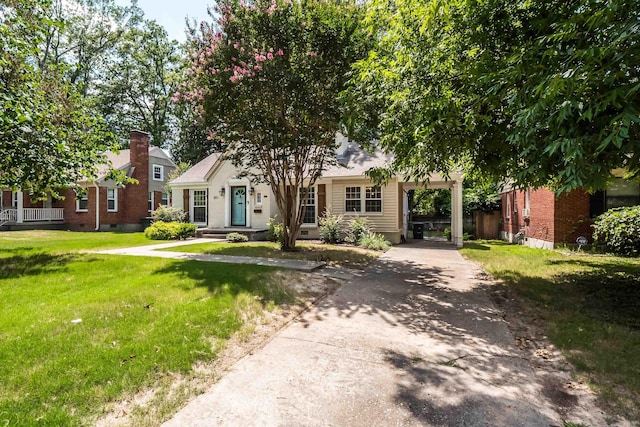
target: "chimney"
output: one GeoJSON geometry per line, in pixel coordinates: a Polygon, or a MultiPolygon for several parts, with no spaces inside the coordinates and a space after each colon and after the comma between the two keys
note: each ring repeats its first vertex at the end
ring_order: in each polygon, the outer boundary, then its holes
{"type": "Polygon", "coordinates": [[[127,222],[132,223],[139,223],[141,219],[148,216],[149,167],[149,146],[150,136],[148,133],[136,130],[130,131],[130,161],[132,169],[131,173],[131,177],[139,181],[138,185],[128,185],[127,197],[125,196],[127,222]]]}

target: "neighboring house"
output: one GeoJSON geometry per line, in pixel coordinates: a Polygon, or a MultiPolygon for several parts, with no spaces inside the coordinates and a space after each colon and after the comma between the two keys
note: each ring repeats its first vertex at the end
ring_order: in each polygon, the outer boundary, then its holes
{"type": "Polygon", "coordinates": [[[501,238],[511,242],[519,241],[517,233],[522,232],[523,243],[528,246],[551,249],[560,244],[575,244],[578,237],[583,236],[592,241],[592,227],[593,219],[607,210],[615,207],[640,205],[640,184],[619,178],[610,184],[606,191],[600,191],[592,194],[580,189],[556,197],[553,191],[545,189],[516,190],[506,187],[502,194],[502,223],[501,238]]]}
{"type": "Polygon", "coordinates": [[[122,150],[117,154],[110,152],[106,153],[112,168],[125,171],[126,175],[140,182],[119,187],[114,181],[107,179],[108,167],[102,168],[97,179],[91,182],[87,181],[77,183],[87,190],[84,196],[77,198],[74,189],[64,190],[64,200],[57,200],[50,197],[45,201],[32,203],[29,195],[19,192],[3,191],[0,200],[1,211],[0,222],[6,228],[16,229],[25,226],[36,228],[56,224],[61,228],[76,230],[116,231],[137,231],[142,229],[143,219],[150,216],[152,211],[160,205],[170,205],[169,195],[164,189],[169,173],[177,167],[161,148],[149,146],[149,134],[133,130],[130,134],[130,149],[122,150]]]}
{"type": "MultiPolygon", "coordinates": [[[[422,185],[397,176],[381,187],[375,187],[365,173],[369,168],[386,165],[391,158],[381,154],[369,154],[345,138],[337,136],[340,146],[337,155],[340,165],[327,169],[311,189],[307,202],[300,238],[319,238],[319,219],[326,210],[336,215],[342,214],[347,219],[357,216],[367,217],[373,226],[375,232],[382,233],[393,243],[399,243],[402,236],[407,236],[409,211],[408,206],[408,192],[422,185]]],[[[187,211],[191,221],[201,227],[221,233],[233,230],[254,231],[266,229],[269,218],[277,215],[278,211],[274,196],[268,184],[251,182],[248,177],[242,177],[237,168],[220,153],[214,153],[197,164],[170,183],[173,196],[173,206],[187,211]]],[[[428,188],[452,188],[453,240],[458,246],[462,246],[462,175],[455,174],[446,180],[436,174],[430,177],[428,188]]]]}

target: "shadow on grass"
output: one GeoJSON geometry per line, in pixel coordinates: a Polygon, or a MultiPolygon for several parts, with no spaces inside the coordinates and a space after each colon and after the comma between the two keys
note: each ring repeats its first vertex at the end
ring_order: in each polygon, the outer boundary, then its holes
{"type": "MultiPolygon", "coordinates": [[[[31,275],[37,275],[62,271],[68,263],[75,261],[79,256],[75,254],[53,254],[42,252],[0,257],[0,279],[8,279],[31,275]]],[[[24,251],[24,247],[18,249],[0,250],[0,253],[19,253],[24,251]]]]}
{"type": "Polygon", "coordinates": [[[229,295],[236,296],[241,293],[247,292],[259,297],[262,302],[272,301],[277,304],[291,302],[294,296],[283,285],[275,273],[280,270],[275,268],[256,265],[234,264],[229,264],[213,262],[191,261],[176,261],[151,273],[156,274],[174,274],[191,279],[200,287],[206,287],[212,295],[217,296],[229,295]]]}

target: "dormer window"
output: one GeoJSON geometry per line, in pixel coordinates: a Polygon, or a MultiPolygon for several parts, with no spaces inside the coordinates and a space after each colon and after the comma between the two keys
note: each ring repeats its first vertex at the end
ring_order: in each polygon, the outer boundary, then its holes
{"type": "Polygon", "coordinates": [[[155,165],[154,163],[153,168],[153,180],[158,181],[163,181],[164,179],[164,169],[162,165],[155,165]]]}

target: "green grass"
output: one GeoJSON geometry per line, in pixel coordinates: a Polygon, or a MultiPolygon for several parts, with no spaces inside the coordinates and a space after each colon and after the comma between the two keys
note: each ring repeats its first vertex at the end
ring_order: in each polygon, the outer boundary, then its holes
{"type": "Polygon", "coordinates": [[[365,267],[375,259],[380,256],[380,252],[349,246],[310,243],[306,242],[297,242],[298,251],[286,252],[280,250],[278,244],[269,242],[228,243],[210,242],[212,243],[195,244],[168,248],[162,250],[195,253],[201,253],[219,255],[242,256],[292,259],[314,261],[324,261],[329,265],[350,268],[361,269],[365,267]]]}
{"type": "Polygon", "coordinates": [[[86,254],[78,251],[146,243],[139,234],[11,232],[0,235],[0,425],[91,425],[108,405],[149,386],[171,373],[188,373],[195,362],[215,359],[218,343],[241,329],[248,312],[272,308],[293,298],[278,281],[273,269],[251,265],[239,269],[235,265],[135,257],[86,254]]]}
{"type": "Polygon", "coordinates": [[[502,281],[518,296],[526,301],[532,302],[545,323],[547,333],[552,342],[559,347],[576,368],[579,375],[584,376],[607,402],[636,422],[640,421],[640,288],[640,259],[578,253],[561,253],[553,251],[535,249],[498,242],[465,243],[462,254],[481,263],[484,269],[494,277],[502,281]]]}

